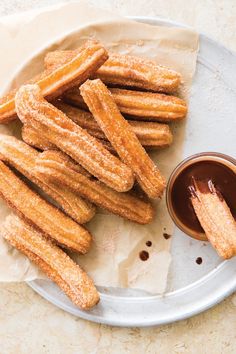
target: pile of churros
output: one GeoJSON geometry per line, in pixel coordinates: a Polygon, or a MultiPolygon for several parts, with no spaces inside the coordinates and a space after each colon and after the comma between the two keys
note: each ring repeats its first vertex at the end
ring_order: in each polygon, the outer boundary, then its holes
{"type": "Polygon", "coordinates": [[[14,211],[16,215],[9,215],[2,228],[2,234],[6,240],[37,264],[48,277],[58,284],[74,304],[85,310],[92,308],[99,300],[99,295],[91,279],[62,249],[70,250],[83,254],[89,251],[93,238],[82,224],[88,222],[96,213],[97,206],[122,217],[141,224],[146,224],[152,222],[155,212],[150,199],[161,198],[166,185],[165,179],[145,150],[168,147],[172,142],[172,133],[167,123],[183,119],[187,112],[186,103],[181,99],[172,95],[178,88],[181,82],[181,74],[146,59],[107,52],[102,44],[91,39],[75,51],[56,51],[48,53],[45,58],[45,70],[16,90],[9,93],[0,99],[0,123],[7,123],[18,118],[23,123],[22,132],[22,140],[6,135],[0,135],[0,195],[14,211]],[[34,190],[32,183],[38,187],[56,203],[57,207],[50,203],[34,190]],[[31,182],[29,187],[27,180],[31,182]]]}

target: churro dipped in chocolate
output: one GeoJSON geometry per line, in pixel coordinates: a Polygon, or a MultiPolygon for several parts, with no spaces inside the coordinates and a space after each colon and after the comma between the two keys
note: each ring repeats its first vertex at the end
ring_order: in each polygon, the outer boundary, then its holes
{"type": "Polygon", "coordinates": [[[220,192],[215,187],[211,180],[205,181],[200,181],[193,178],[193,184],[189,188],[191,195],[191,201],[197,217],[208,239],[221,257],[228,259],[236,255],[236,222],[229,208],[220,192]]]}
{"type": "Polygon", "coordinates": [[[142,199],[129,192],[127,193],[118,193],[92,177],[85,176],[78,172],[74,167],[74,163],[65,158],[65,156],[58,151],[46,151],[38,155],[36,171],[41,179],[42,177],[46,180],[56,182],[62,186],[66,186],[70,188],[95,204],[113,213],[141,224],[146,224],[152,221],[154,215],[154,211],[152,206],[149,202],[142,199]]]}
{"type": "Polygon", "coordinates": [[[32,190],[18,177],[2,162],[0,160],[0,195],[15,212],[28,223],[39,230],[48,237],[60,245],[68,249],[84,254],[89,250],[91,242],[91,236],[89,232],[58,209],[49,203],[32,190]]]}
{"type": "MultiPolygon", "coordinates": [[[[53,69],[46,70],[29,81],[29,83],[35,83],[40,87],[43,96],[49,100],[60,95],[69,88],[80,84],[92,75],[107,59],[108,55],[104,47],[98,41],[87,41],[84,45],[74,52],[74,55],[67,59],[62,63],[53,69]]],[[[15,97],[17,90],[13,90],[0,99],[0,123],[6,123],[16,118],[15,103],[15,97]]]]}
{"type": "Polygon", "coordinates": [[[33,228],[15,215],[9,215],[2,226],[1,232],[3,237],[14,247],[24,254],[34,263],[53,281],[59,286],[75,305],[84,310],[88,310],[94,306],[99,302],[99,295],[92,280],[88,276],[68,255],[50,241],[45,238],[43,234],[33,228]]]}
{"type": "Polygon", "coordinates": [[[131,128],[129,124],[123,117],[119,111],[110,92],[102,82],[98,79],[96,80],[87,80],[81,87],[81,94],[83,98],[100,127],[121,159],[123,161],[131,168],[134,173],[137,180],[141,187],[150,198],[156,198],[161,196],[165,188],[165,180],[140,143],[137,137],[131,128]]]}
{"type": "Polygon", "coordinates": [[[95,207],[90,203],[81,198],[78,194],[74,193],[68,188],[62,188],[53,182],[49,183],[42,178],[38,178],[35,173],[35,165],[39,152],[21,141],[12,136],[2,135],[1,133],[0,138],[0,159],[8,163],[15,168],[30,180],[38,186],[57,203],[63,210],[67,214],[79,223],[86,223],[95,215],[95,207]]]}
{"type": "Polygon", "coordinates": [[[93,175],[115,190],[122,192],[126,191],[132,188],[134,181],[132,170],[117,158],[110,153],[97,140],[76,124],[63,113],[43,98],[38,85],[26,85],[21,87],[16,95],[16,109],[19,117],[23,123],[32,125],[34,129],[40,131],[45,138],[69,155],[93,175]]]}

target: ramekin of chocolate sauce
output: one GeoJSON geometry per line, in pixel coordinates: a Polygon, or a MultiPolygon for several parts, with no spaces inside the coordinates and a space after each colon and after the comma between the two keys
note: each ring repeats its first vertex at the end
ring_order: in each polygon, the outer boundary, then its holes
{"type": "Polygon", "coordinates": [[[207,241],[206,236],[198,220],[191,203],[190,194],[193,179],[207,183],[212,182],[219,193],[219,197],[223,197],[230,209],[233,216],[236,220],[236,160],[229,156],[220,153],[208,152],[193,155],[184,160],[175,168],[170,177],[168,182],[166,196],[167,205],[170,216],[178,228],[188,235],[198,240],[207,241]]]}

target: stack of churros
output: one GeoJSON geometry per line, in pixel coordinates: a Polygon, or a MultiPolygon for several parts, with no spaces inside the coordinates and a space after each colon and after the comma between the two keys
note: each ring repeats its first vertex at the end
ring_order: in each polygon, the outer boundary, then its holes
{"type": "Polygon", "coordinates": [[[107,52],[102,44],[91,39],[81,47],[72,51],[57,51],[48,53],[45,58],[45,70],[14,91],[10,92],[0,99],[0,123],[6,123],[18,118],[23,122],[22,133],[23,141],[11,136],[1,135],[0,140],[0,194],[17,215],[9,217],[4,224],[2,234],[8,242],[26,255],[44,271],[50,279],[56,282],[75,304],[83,309],[89,309],[99,302],[99,296],[93,283],[86,273],[67,256],[62,248],[85,254],[90,248],[92,237],[82,224],[88,222],[96,213],[96,206],[114,214],[140,224],[148,224],[153,220],[155,212],[151,199],[161,198],[167,183],[161,172],[148,155],[148,149],[166,148],[172,143],[173,137],[168,123],[185,118],[187,111],[186,103],[180,98],[172,95],[177,91],[181,81],[181,74],[147,59],[107,52]],[[44,199],[46,193],[50,198],[50,202],[44,199]],[[137,188],[136,183],[142,189],[143,193],[137,188]],[[41,189],[44,197],[39,194],[41,189]]]}

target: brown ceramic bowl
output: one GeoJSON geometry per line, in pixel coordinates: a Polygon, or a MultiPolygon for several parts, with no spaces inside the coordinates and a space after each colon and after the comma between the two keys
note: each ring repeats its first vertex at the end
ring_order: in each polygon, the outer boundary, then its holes
{"type": "Polygon", "coordinates": [[[167,186],[166,197],[166,201],[169,213],[173,221],[179,229],[189,236],[198,240],[207,241],[206,235],[203,230],[200,232],[193,230],[186,225],[177,215],[173,206],[172,199],[172,193],[173,187],[177,178],[180,174],[182,172],[189,166],[198,162],[205,161],[210,161],[219,163],[224,165],[230,169],[236,174],[236,160],[233,158],[224,154],[212,152],[205,152],[196,154],[189,157],[182,161],[173,171],[169,179],[167,186]]]}

